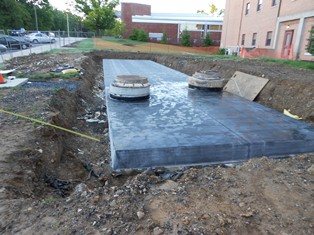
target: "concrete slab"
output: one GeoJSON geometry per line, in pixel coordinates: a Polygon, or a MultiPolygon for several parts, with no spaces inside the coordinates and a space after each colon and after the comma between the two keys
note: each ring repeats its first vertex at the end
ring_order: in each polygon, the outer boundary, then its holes
{"type": "Polygon", "coordinates": [[[12,80],[10,79],[5,79],[6,83],[2,84],[0,84],[0,88],[10,88],[14,87],[21,86],[27,82],[28,80],[28,78],[16,78],[12,80]]]}
{"type": "Polygon", "coordinates": [[[224,90],[228,92],[239,96],[247,99],[253,101],[263,88],[268,83],[269,79],[267,79],[236,71],[235,73],[227,84],[225,85],[224,90]]]}
{"type": "Polygon", "coordinates": [[[111,149],[112,166],[114,170],[133,168],[140,169],[149,167],[210,164],[240,162],[259,156],[268,156],[309,152],[314,152],[314,126],[291,118],[261,105],[226,92],[220,93],[189,89],[187,82],[188,76],[176,71],[151,61],[135,60],[104,60],[104,72],[107,110],[109,123],[109,130],[111,149]],[[140,102],[129,102],[114,100],[109,97],[109,86],[117,75],[138,75],[147,77],[151,85],[151,95],[149,100],[140,102]]]}

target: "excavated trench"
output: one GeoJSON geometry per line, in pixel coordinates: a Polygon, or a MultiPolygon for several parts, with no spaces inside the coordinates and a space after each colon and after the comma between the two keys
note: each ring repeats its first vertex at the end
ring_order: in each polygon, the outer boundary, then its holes
{"type": "MultiPolygon", "coordinates": [[[[126,59],[151,60],[192,76],[195,71],[206,70],[219,70],[219,76],[227,79],[231,77],[235,71],[241,71],[254,75],[268,77],[270,81],[260,94],[256,101],[281,112],[285,108],[289,108],[309,122],[314,122],[313,94],[311,89],[314,80],[306,78],[313,76],[313,72],[286,68],[282,74],[283,69],[271,64],[266,67],[253,60],[247,61],[210,60],[203,57],[164,55],[140,53],[114,52],[90,52],[81,65],[83,74],[81,75],[79,89],[74,93],[63,89],[56,92],[50,100],[48,122],[99,138],[100,142],[91,141],[47,126],[36,129],[35,140],[39,149],[44,152],[44,156],[36,151],[32,150],[15,153],[15,158],[20,159],[24,157],[23,162],[29,168],[30,176],[22,178],[18,184],[20,193],[14,197],[39,197],[54,192],[62,196],[68,196],[76,185],[83,182],[91,187],[101,186],[109,182],[119,185],[125,181],[124,177],[117,178],[111,171],[110,163],[108,128],[105,103],[101,96],[103,91],[102,62],[103,58],[114,59],[126,59]],[[79,118],[85,116],[94,117],[97,113],[103,116],[102,121],[97,123],[86,122],[86,118],[79,118]]],[[[16,193],[16,190],[11,190],[11,196],[16,193]]]]}

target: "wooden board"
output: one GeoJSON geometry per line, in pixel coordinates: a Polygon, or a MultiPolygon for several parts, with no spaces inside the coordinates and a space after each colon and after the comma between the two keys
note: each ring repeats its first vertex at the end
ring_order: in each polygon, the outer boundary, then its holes
{"type": "Polygon", "coordinates": [[[253,101],[268,82],[270,80],[265,78],[255,76],[237,71],[235,73],[223,89],[223,90],[236,95],[240,96],[249,100],[253,101]]]}

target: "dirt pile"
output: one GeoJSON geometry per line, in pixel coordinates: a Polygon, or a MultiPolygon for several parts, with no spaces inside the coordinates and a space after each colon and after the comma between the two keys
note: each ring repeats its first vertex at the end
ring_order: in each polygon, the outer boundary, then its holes
{"type": "Polygon", "coordinates": [[[314,154],[305,154],[279,160],[268,158],[253,159],[248,162],[234,166],[214,166],[168,169],[148,169],[143,172],[128,172],[121,174],[111,171],[110,166],[108,127],[105,104],[102,95],[103,89],[102,58],[123,59],[145,59],[152,60],[191,75],[196,71],[212,69],[218,70],[221,77],[230,78],[236,70],[269,78],[270,82],[258,97],[258,101],[280,111],[284,108],[290,108],[292,112],[301,116],[308,121],[313,121],[314,110],[313,97],[313,71],[294,69],[283,66],[251,60],[238,61],[209,59],[204,57],[163,55],[144,53],[132,53],[105,51],[86,54],[31,55],[31,67],[29,58],[17,58],[12,63],[22,73],[27,73],[31,69],[35,73],[44,73],[57,66],[70,64],[81,69],[81,76],[75,79],[80,85],[78,90],[47,88],[8,89],[0,90],[1,109],[7,110],[42,120],[100,139],[99,142],[68,133],[51,127],[37,125],[22,119],[0,113],[0,130],[2,134],[0,149],[1,154],[0,161],[0,233],[5,234],[187,234],[314,234],[313,204],[314,176],[314,154]]]}

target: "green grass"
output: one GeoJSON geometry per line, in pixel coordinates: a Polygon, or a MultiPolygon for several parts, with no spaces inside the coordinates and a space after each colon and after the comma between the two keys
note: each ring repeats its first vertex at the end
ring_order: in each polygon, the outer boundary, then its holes
{"type": "Polygon", "coordinates": [[[94,47],[94,39],[92,38],[87,38],[89,39],[85,39],[81,41],[80,41],[76,44],[76,48],[80,49],[84,49],[88,48],[89,49],[93,49],[94,47]]]}
{"type": "MultiPolygon", "coordinates": [[[[35,79],[33,80],[40,79],[50,79],[54,78],[67,79],[75,78],[79,77],[79,72],[74,73],[65,74],[59,73],[55,73],[39,74],[29,76],[29,79],[35,79]]],[[[25,75],[19,75],[16,77],[25,77],[25,75]]]]}
{"type": "Polygon", "coordinates": [[[125,39],[119,38],[109,37],[105,37],[107,38],[102,38],[103,40],[108,41],[114,43],[124,45],[122,44],[133,45],[139,45],[144,44],[147,42],[133,41],[135,40],[125,39]]]}
{"type": "Polygon", "coordinates": [[[278,64],[282,64],[286,65],[290,67],[298,68],[309,69],[313,69],[314,71],[314,63],[309,61],[290,60],[279,59],[269,58],[268,58],[260,58],[259,60],[267,62],[270,62],[278,64]]]}

